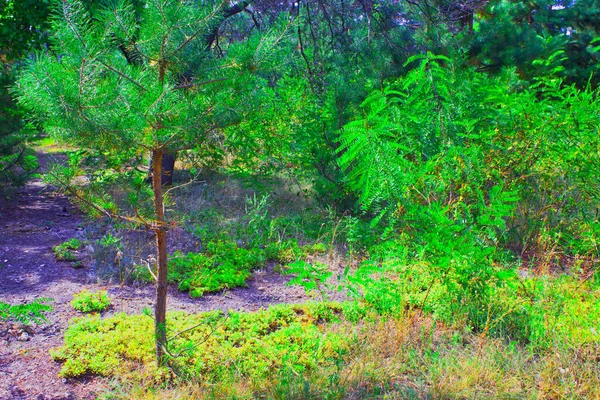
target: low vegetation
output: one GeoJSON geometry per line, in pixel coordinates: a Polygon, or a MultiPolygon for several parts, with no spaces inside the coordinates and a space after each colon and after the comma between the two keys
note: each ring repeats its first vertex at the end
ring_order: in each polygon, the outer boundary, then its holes
{"type": "Polygon", "coordinates": [[[104,311],[109,307],[111,302],[106,290],[102,290],[95,292],[91,292],[87,290],[84,290],[80,292],[75,294],[71,304],[74,309],[83,313],[98,312],[104,311]]]}
{"type": "Polygon", "coordinates": [[[11,305],[11,304],[0,302],[0,320],[21,322],[26,324],[33,323],[43,323],[47,321],[46,314],[53,311],[53,307],[49,304],[53,300],[49,298],[38,298],[28,303],[11,305]]]}
{"type": "Polygon", "coordinates": [[[66,261],[75,263],[77,262],[77,258],[74,252],[78,250],[83,246],[83,242],[76,238],[72,238],[52,248],[57,260],[60,261],[66,261]]]}
{"type": "MultiPolygon", "coordinates": [[[[95,260],[94,273],[125,285],[156,283],[154,313],[81,316],[70,322],[63,346],[52,351],[65,379],[97,374],[112,382],[109,398],[600,398],[600,217],[600,104],[599,100],[600,8],[592,1],[433,0],[429,1],[256,1],[86,2],[63,0],[42,39],[48,42],[14,77],[3,74],[17,100],[0,110],[10,129],[0,137],[0,172],[8,178],[26,176],[36,167],[24,136],[33,129],[16,118],[19,109],[49,136],[38,148],[63,146],[67,154],[48,170],[47,181],[67,194],[88,218],[85,240],[95,260]],[[317,303],[275,305],[255,312],[167,313],[168,285],[194,298],[246,286],[257,269],[289,276],[288,284],[302,286],[317,303]]],[[[111,304],[106,292],[82,292],[71,303],[80,312],[100,312],[111,304]]],[[[22,307],[0,304],[1,318],[43,318],[43,302],[22,307]]],[[[74,238],[53,248],[56,259],[76,266],[83,241],[74,238]]],[[[13,4],[0,21],[19,15],[13,4]]]]}
{"type": "Polygon", "coordinates": [[[119,377],[113,395],[119,399],[119,389],[137,398],[169,396],[225,398],[361,398],[365,396],[422,397],[498,398],[508,394],[522,398],[570,397],[593,398],[600,395],[598,356],[600,349],[600,338],[597,322],[600,318],[600,282],[581,282],[573,278],[519,278],[514,276],[494,289],[491,304],[475,313],[465,304],[458,306],[448,287],[439,286],[430,290],[431,304],[448,305],[426,314],[413,303],[422,304],[422,289],[418,283],[408,287],[398,304],[373,312],[384,297],[393,297],[383,288],[369,288],[363,300],[340,303],[321,302],[298,305],[279,305],[257,312],[210,312],[197,314],[173,313],[169,315],[170,337],[169,344],[170,370],[157,370],[153,358],[153,319],[148,316],[118,314],[109,318],[90,317],[74,320],[65,335],[65,345],[53,353],[54,358],[64,363],[60,374],[66,377],[94,374],[119,377]],[[165,381],[171,389],[161,388],[165,381]]]}

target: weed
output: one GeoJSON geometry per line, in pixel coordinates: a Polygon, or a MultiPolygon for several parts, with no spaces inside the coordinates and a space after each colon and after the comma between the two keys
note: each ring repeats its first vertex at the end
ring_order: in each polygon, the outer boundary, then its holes
{"type": "Polygon", "coordinates": [[[169,282],[177,282],[180,290],[189,292],[192,297],[200,297],[205,293],[218,291],[223,289],[244,286],[252,270],[264,264],[264,252],[259,249],[246,249],[238,247],[235,243],[219,241],[220,242],[211,242],[207,244],[205,253],[189,253],[185,255],[176,252],[170,261],[169,282]]]}
{"type": "MultiPolygon", "coordinates": [[[[225,240],[209,241],[205,246],[205,251],[201,253],[186,253],[176,252],[171,259],[168,278],[170,283],[177,283],[179,290],[189,292],[191,297],[200,297],[206,293],[245,286],[247,281],[253,270],[263,267],[268,259],[284,263],[291,261],[301,260],[309,256],[324,253],[325,247],[321,244],[299,246],[296,240],[269,244],[262,248],[256,245],[250,248],[244,248],[235,243],[225,240]]],[[[140,271],[141,276],[146,276],[147,272],[140,271]]]]}
{"type": "Polygon", "coordinates": [[[325,289],[326,281],[332,274],[327,265],[319,262],[311,263],[301,260],[287,265],[284,271],[285,274],[291,274],[296,275],[288,283],[288,285],[298,285],[304,287],[307,293],[314,291],[316,291],[320,294],[322,301],[327,301],[327,296],[325,289]]]}
{"type": "Polygon", "coordinates": [[[76,262],[77,258],[73,252],[78,250],[82,247],[83,243],[82,241],[76,238],[72,238],[52,248],[57,260],[62,261],[76,262]]]}

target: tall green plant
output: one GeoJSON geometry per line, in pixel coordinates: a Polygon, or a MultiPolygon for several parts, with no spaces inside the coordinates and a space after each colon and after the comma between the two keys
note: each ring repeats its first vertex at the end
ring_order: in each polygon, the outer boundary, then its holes
{"type": "MultiPolygon", "coordinates": [[[[438,260],[448,255],[448,266],[463,255],[477,253],[489,267],[497,248],[509,248],[523,252],[529,250],[557,256],[577,254],[597,257],[597,200],[599,183],[596,172],[598,164],[598,118],[597,93],[591,89],[580,90],[551,75],[530,86],[518,79],[511,70],[495,78],[457,67],[450,59],[429,54],[411,59],[420,62],[407,76],[370,95],[363,104],[364,117],[347,124],[341,133],[340,166],[345,170],[348,184],[358,195],[364,211],[371,213],[376,221],[384,220],[391,235],[408,235],[416,255],[438,260]]],[[[472,276],[478,271],[472,270],[464,276],[472,276]]]]}

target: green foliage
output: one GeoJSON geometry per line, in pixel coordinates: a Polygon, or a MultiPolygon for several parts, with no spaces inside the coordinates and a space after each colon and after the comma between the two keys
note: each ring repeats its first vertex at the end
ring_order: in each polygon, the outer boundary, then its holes
{"type": "Polygon", "coordinates": [[[332,273],[329,269],[326,264],[318,262],[312,263],[302,260],[298,260],[285,266],[284,273],[295,275],[288,283],[288,285],[298,285],[303,287],[308,292],[317,291],[320,295],[324,302],[327,298],[325,291],[327,278],[331,277],[332,273]]]}
{"type": "Polygon", "coordinates": [[[27,52],[40,47],[44,42],[48,27],[48,16],[50,12],[50,0],[8,0],[0,3],[0,43],[3,43],[2,50],[3,56],[12,59],[19,58],[26,54],[27,52]]]}
{"type": "Polygon", "coordinates": [[[52,248],[55,256],[58,261],[66,261],[73,262],[77,261],[77,258],[73,252],[78,250],[82,247],[83,243],[82,241],[76,238],[72,238],[52,248]]]}
{"type": "Polygon", "coordinates": [[[476,62],[488,71],[498,72],[504,67],[516,67],[522,77],[530,81],[556,72],[570,84],[583,88],[590,82],[597,87],[598,79],[595,73],[600,56],[593,44],[593,39],[600,35],[600,26],[597,21],[600,14],[600,6],[593,0],[581,0],[576,2],[543,0],[532,2],[525,2],[510,0],[497,0],[490,2],[480,17],[473,35],[466,42],[472,62],[476,62]],[[536,63],[536,59],[551,59],[556,52],[560,52],[562,56],[551,65],[536,63]]]}
{"type": "MultiPolygon", "coordinates": [[[[168,321],[173,337],[169,342],[170,354],[180,356],[172,359],[172,368],[180,375],[190,377],[201,377],[211,382],[228,379],[233,375],[255,379],[264,378],[285,367],[290,368],[297,374],[302,374],[324,363],[332,363],[349,344],[343,340],[342,335],[334,332],[323,333],[320,328],[343,318],[343,308],[335,304],[307,304],[303,305],[278,305],[255,313],[231,312],[226,314],[211,312],[189,315],[181,312],[169,314],[168,321]]],[[[60,376],[73,377],[90,373],[105,376],[115,374],[127,367],[123,361],[140,362],[152,367],[154,335],[152,318],[118,314],[113,317],[102,319],[95,317],[74,320],[65,334],[65,345],[52,353],[55,359],[64,362],[60,376]]]]}
{"type": "Polygon", "coordinates": [[[595,202],[600,185],[595,171],[599,161],[595,149],[598,145],[596,92],[564,85],[562,80],[555,77],[543,78],[528,88],[509,71],[501,78],[490,78],[455,66],[451,60],[430,54],[410,60],[421,62],[407,76],[370,95],[363,104],[366,117],[347,124],[342,131],[339,162],[347,174],[348,186],[356,192],[364,211],[375,215],[374,224],[383,220],[383,238],[400,234],[412,236],[418,243],[440,243],[439,250],[428,244],[424,254],[415,246],[414,253],[439,256],[455,245],[467,254],[479,246],[487,249],[489,256],[505,257],[496,251],[505,247],[547,256],[546,263],[558,253],[570,253],[590,257],[598,251],[595,245],[595,202]]]}
{"type": "Polygon", "coordinates": [[[104,311],[106,309],[110,306],[110,298],[109,298],[106,290],[102,290],[95,292],[91,292],[87,290],[84,290],[76,294],[75,294],[71,304],[74,309],[83,313],[98,312],[104,311]]]}
{"type": "Polygon", "coordinates": [[[263,247],[256,246],[249,248],[240,247],[235,243],[224,240],[207,242],[205,252],[183,254],[179,252],[175,253],[170,261],[168,279],[170,283],[177,283],[179,290],[189,292],[191,297],[200,297],[204,294],[232,288],[246,286],[246,281],[254,270],[264,266],[267,259],[283,263],[304,259],[308,256],[324,252],[325,248],[322,244],[299,246],[297,241],[291,240],[283,242],[272,242],[263,247]]]}
{"type": "Polygon", "coordinates": [[[22,121],[23,111],[17,107],[10,95],[7,87],[14,82],[15,76],[15,70],[17,67],[2,63],[0,67],[0,186],[4,186],[8,184],[16,185],[21,184],[38,168],[37,159],[33,151],[28,145],[27,140],[31,139],[32,135],[35,131],[31,125],[26,124],[22,121]]]}
{"type": "Polygon", "coordinates": [[[0,320],[21,322],[25,324],[33,323],[37,323],[39,324],[47,321],[46,314],[52,311],[53,307],[47,303],[53,302],[53,299],[47,298],[39,298],[24,304],[13,305],[6,303],[0,302],[0,320]]]}
{"type": "MultiPolygon", "coordinates": [[[[429,280],[430,268],[425,265],[403,266],[392,264],[386,266],[371,266],[371,271],[385,271],[389,280],[377,289],[380,294],[357,303],[311,303],[303,305],[279,305],[252,313],[215,311],[193,315],[173,313],[168,316],[170,329],[169,354],[172,371],[177,375],[173,384],[181,391],[184,384],[205,385],[210,390],[229,388],[228,396],[240,394],[234,388],[244,387],[244,393],[288,396],[300,389],[299,383],[310,386],[305,393],[335,393],[341,394],[395,393],[405,387],[385,386],[390,374],[403,374],[403,379],[416,384],[425,378],[437,394],[466,393],[485,383],[516,379],[497,392],[525,393],[532,375],[539,372],[541,385],[534,390],[550,394],[557,388],[568,391],[566,367],[575,370],[580,382],[585,382],[578,393],[595,393],[595,361],[600,338],[598,334],[599,294],[595,285],[570,278],[520,278],[515,274],[499,272],[493,294],[488,305],[477,309],[478,325],[472,325],[476,317],[453,318],[443,325],[407,309],[407,305],[420,303],[424,295],[421,285],[429,280]],[[391,301],[398,293],[404,299],[394,306],[386,302],[385,290],[393,288],[393,283],[401,287],[386,298],[391,301]],[[389,317],[379,318],[371,313],[377,302],[383,306],[378,310],[389,317]],[[450,381],[438,387],[432,385],[443,377],[450,381]],[[485,358],[473,360],[471,352],[485,358]],[[474,383],[460,374],[467,374],[474,383]]],[[[53,358],[64,363],[60,374],[65,377],[92,374],[135,379],[130,370],[136,365],[145,385],[151,380],[162,382],[165,374],[156,371],[153,359],[153,320],[145,316],[119,314],[109,318],[92,317],[73,321],[66,332],[64,345],[53,352],[53,358]]],[[[429,293],[435,317],[442,317],[455,300],[442,285],[436,283],[429,293]]],[[[464,302],[461,307],[465,313],[472,305],[464,302]]],[[[368,272],[366,265],[362,272],[364,277],[378,272],[368,272]]]]}
{"type": "Polygon", "coordinates": [[[264,263],[264,255],[258,252],[237,247],[234,243],[224,242],[211,242],[207,247],[206,253],[189,253],[185,255],[176,252],[170,261],[169,276],[169,282],[177,282],[179,290],[189,291],[191,297],[200,297],[205,293],[218,291],[224,289],[245,286],[245,281],[250,276],[251,271],[264,263]]]}
{"type": "Polygon", "coordinates": [[[222,130],[232,124],[240,123],[252,110],[254,103],[249,96],[258,95],[266,81],[258,74],[267,72],[271,64],[286,56],[274,50],[287,34],[291,22],[282,16],[268,30],[227,42],[226,51],[213,51],[207,40],[215,27],[219,27],[227,17],[228,4],[218,1],[203,3],[133,4],[129,2],[102,2],[92,8],[79,1],[58,2],[48,40],[53,52],[42,52],[23,69],[14,91],[20,102],[54,139],[77,148],[67,164],[51,169],[48,181],[75,196],[85,210],[96,215],[120,216],[131,223],[141,224],[155,217],[152,190],[147,183],[147,175],[138,169],[147,162],[148,151],[157,150],[175,153],[181,150],[191,150],[200,155],[210,154],[216,158],[224,152],[220,147],[222,130]],[[115,184],[128,194],[122,199],[113,192],[115,184]],[[246,93],[243,103],[239,98],[238,93],[246,93]]]}
{"type": "Polygon", "coordinates": [[[380,312],[392,313],[415,307],[453,323],[461,321],[476,332],[498,336],[544,348],[553,323],[561,324],[565,315],[580,306],[539,291],[546,286],[536,279],[533,287],[519,280],[512,270],[497,268],[512,261],[507,249],[531,252],[542,265],[561,262],[561,255],[594,259],[598,256],[595,200],[600,184],[596,175],[598,136],[597,92],[565,86],[559,78],[549,77],[526,89],[510,72],[501,80],[455,69],[450,59],[427,55],[410,74],[381,91],[374,92],[364,101],[365,118],[346,125],[341,137],[340,164],[347,172],[348,185],[358,193],[363,210],[373,216],[373,227],[379,226],[381,245],[369,247],[370,259],[353,272],[346,272],[349,292],[380,312]]]}
{"type": "MultiPolygon", "coordinates": [[[[407,243],[388,242],[377,250],[378,256],[364,262],[354,271],[345,271],[345,285],[351,295],[365,303],[366,307],[385,315],[403,316],[408,310],[417,309],[455,326],[464,326],[471,331],[480,335],[493,337],[529,346],[532,350],[540,352],[563,345],[575,347],[597,345],[600,340],[598,326],[600,294],[594,284],[567,276],[554,278],[544,277],[521,278],[515,270],[494,267],[485,272],[485,280],[466,265],[461,265],[456,261],[444,271],[444,276],[439,275],[439,266],[427,261],[417,262],[409,256],[407,243]]],[[[464,264],[478,264],[469,259],[465,259],[464,264]]]]}

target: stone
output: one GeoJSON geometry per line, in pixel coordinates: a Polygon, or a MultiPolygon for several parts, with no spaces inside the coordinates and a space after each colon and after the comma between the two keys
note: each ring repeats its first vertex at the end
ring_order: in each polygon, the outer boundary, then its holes
{"type": "Polygon", "coordinates": [[[30,337],[28,333],[26,332],[22,332],[20,336],[18,336],[17,340],[22,342],[29,341],[30,339],[30,337]]]}

